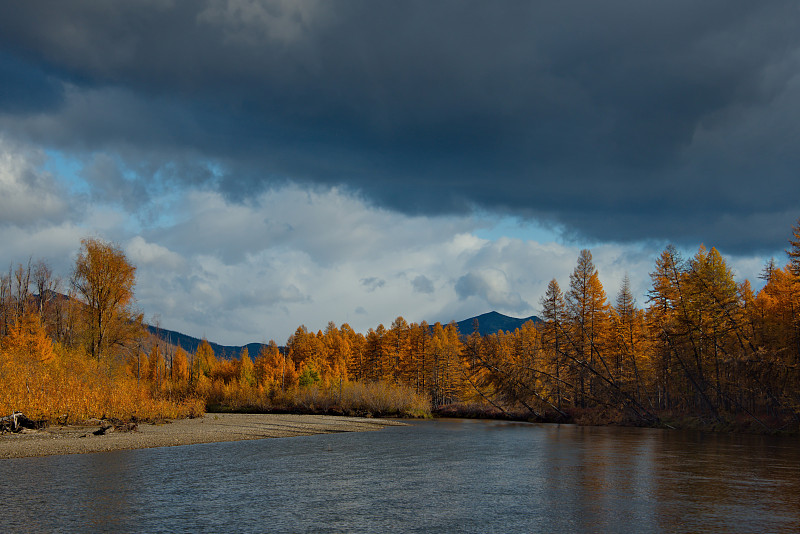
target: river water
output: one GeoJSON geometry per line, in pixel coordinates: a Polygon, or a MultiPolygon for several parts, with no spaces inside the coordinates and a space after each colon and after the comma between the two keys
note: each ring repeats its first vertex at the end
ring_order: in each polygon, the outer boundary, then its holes
{"type": "Polygon", "coordinates": [[[800,532],[800,440],[796,438],[680,432],[649,429],[603,428],[465,420],[420,421],[375,432],[337,434],[27,459],[0,460],[0,532],[653,532],[800,532]]]}

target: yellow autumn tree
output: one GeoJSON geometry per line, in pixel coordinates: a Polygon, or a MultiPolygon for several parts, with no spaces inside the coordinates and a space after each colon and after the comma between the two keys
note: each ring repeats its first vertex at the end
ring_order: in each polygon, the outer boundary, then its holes
{"type": "Polygon", "coordinates": [[[72,286],[84,302],[84,334],[87,351],[91,356],[98,360],[105,358],[111,359],[133,346],[142,334],[142,316],[134,311],[134,292],[136,268],[128,260],[118,245],[93,238],[88,238],[81,241],[81,249],[77,258],[72,279],[72,286]]]}
{"type": "Polygon", "coordinates": [[[402,316],[398,316],[393,322],[386,334],[385,346],[387,353],[388,361],[391,369],[389,376],[393,383],[409,383],[413,373],[410,358],[411,347],[410,340],[410,329],[408,324],[402,316]]]}
{"type": "Polygon", "coordinates": [[[251,387],[255,387],[256,382],[253,362],[249,355],[247,347],[243,347],[239,360],[237,363],[238,379],[240,386],[251,387]]]}
{"type": "Polygon", "coordinates": [[[177,347],[175,351],[175,355],[173,356],[171,370],[171,379],[176,383],[180,385],[184,384],[188,381],[189,373],[188,354],[183,348],[177,347]]]}
{"type": "Polygon", "coordinates": [[[326,357],[326,375],[322,378],[326,385],[336,384],[340,385],[348,380],[348,363],[352,357],[352,348],[348,339],[336,326],[333,322],[329,322],[323,335],[322,340],[326,357]]]}
{"type": "Polygon", "coordinates": [[[594,398],[601,383],[599,375],[610,375],[610,369],[604,355],[604,343],[607,338],[608,318],[609,306],[596,268],[593,263],[591,252],[585,249],[580,252],[577,265],[570,277],[570,289],[566,296],[569,325],[570,354],[573,359],[577,385],[575,404],[585,407],[589,398],[594,398]]]}
{"type": "Polygon", "coordinates": [[[273,339],[266,346],[262,346],[261,350],[254,363],[254,373],[258,387],[271,394],[284,393],[295,387],[298,381],[298,374],[293,360],[280,350],[273,339]]]}
{"type": "Polygon", "coordinates": [[[34,363],[47,363],[52,361],[54,357],[53,342],[47,335],[38,315],[29,311],[16,321],[2,341],[3,350],[19,359],[34,363]]]}
{"type": "Polygon", "coordinates": [[[544,352],[544,365],[546,392],[559,409],[563,408],[564,401],[570,397],[570,384],[566,381],[568,377],[566,372],[568,366],[564,353],[568,342],[565,330],[565,323],[567,315],[565,298],[557,281],[553,278],[549,283],[544,296],[540,301],[543,323],[541,327],[542,344],[544,352]]]}
{"type": "Polygon", "coordinates": [[[800,218],[792,228],[792,235],[789,240],[790,247],[786,251],[789,258],[789,271],[798,279],[800,279],[800,218]]]}
{"type": "Polygon", "coordinates": [[[613,376],[617,384],[635,398],[639,402],[644,402],[647,397],[647,404],[652,404],[649,395],[652,365],[647,352],[647,334],[644,314],[637,306],[631,290],[629,276],[625,274],[611,314],[611,336],[609,348],[611,355],[613,376]]]}

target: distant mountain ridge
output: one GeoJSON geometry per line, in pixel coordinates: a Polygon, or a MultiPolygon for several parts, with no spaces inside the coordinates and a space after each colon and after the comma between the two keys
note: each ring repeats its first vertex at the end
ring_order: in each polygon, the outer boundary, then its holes
{"type": "MultiPolygon", "coordinates": [[[[530,320],[536,324],[542,321],[538,316],[531,316],[523,318],[515,318],[493,311],[455,323],[462,337],[470,335],[474,329],[474,321],[478,320],[478,332],[482,335],[490,335],[502,330],[512,332],[530,320]]],[[[203,340],[175,331],[148,325],[149,332],[167,343],[177,346],[190,353],[195,353],[203,340]]],[[[246,347],[250,356],[254,358],[265,344],[256,342],[241,346],[226,346],[209,341],[209,344],[217,357],[226,358],[238,357],[246,347]]]]}
{"type": "MultiPolygon", "coordinates": [[[[194,337],[175,331],[148,325],[149,332],[167,343],[177,346],[190,353],[195,353],[204,339],[194,337]]],[[[222,345],[209,341],[209,344],[217,357],[227,358],[238,357],[244,348],[247,348],[250,356],[254,358],[265,344],[256,342],[241,346],[228,346],[222,345]]]]}
{"type": "Polygon", "coordinates": [[[466,336],[470,335],[474,329],[474,321],[477,320],[478,324],[478,332],[482,335],[490,335],[502,330],[512,332],[530,320],[535,324],[542,322],[540,318],[535,315],[523,318],[516,318],[508,316],[493,311],[461,321],[456,323],[460,334],[466,336]]]}

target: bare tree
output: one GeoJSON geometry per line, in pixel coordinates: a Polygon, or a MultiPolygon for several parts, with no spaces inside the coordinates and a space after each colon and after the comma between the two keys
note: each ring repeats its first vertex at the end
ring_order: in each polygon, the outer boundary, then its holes
{"type": "Polygon", "coordinates": [[[3,274],[0,278],[0,336],[6,335],[8,331],[8,326],[13,307],[12,296],[12,267],[11,264],[7,275],[3,274]]]}
{"type": "Polygon", "coordinates": [[[26,267],[19,263],[14,273],[14,281],[16,285],[16,318],[22,317],[26,313],[28,302],[31,277],[31,265],[32,261],[30,257],[26,267]]]}
{"type": "Polygon", "coordinates": [[[36,293],[39,314],[42,319],[45,317],[49,304],[55,297],[60,286],[61,281],[60,277],[55,277],[52,270],[49,265],[45,260],[40,260],[35,263],[33,270],[33,281],[36,288],[36,293]]]}

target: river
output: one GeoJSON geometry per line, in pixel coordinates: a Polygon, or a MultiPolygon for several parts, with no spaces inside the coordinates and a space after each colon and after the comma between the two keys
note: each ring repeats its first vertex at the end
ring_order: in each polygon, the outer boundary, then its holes
{"type": "Polygon", "coordinates": [[[0,532],[634,532],[800,532],[800,438],[603,427],[584,427],[467,420],[436,420],[364,433],[349,433],[0,461],[0,532]]]}

